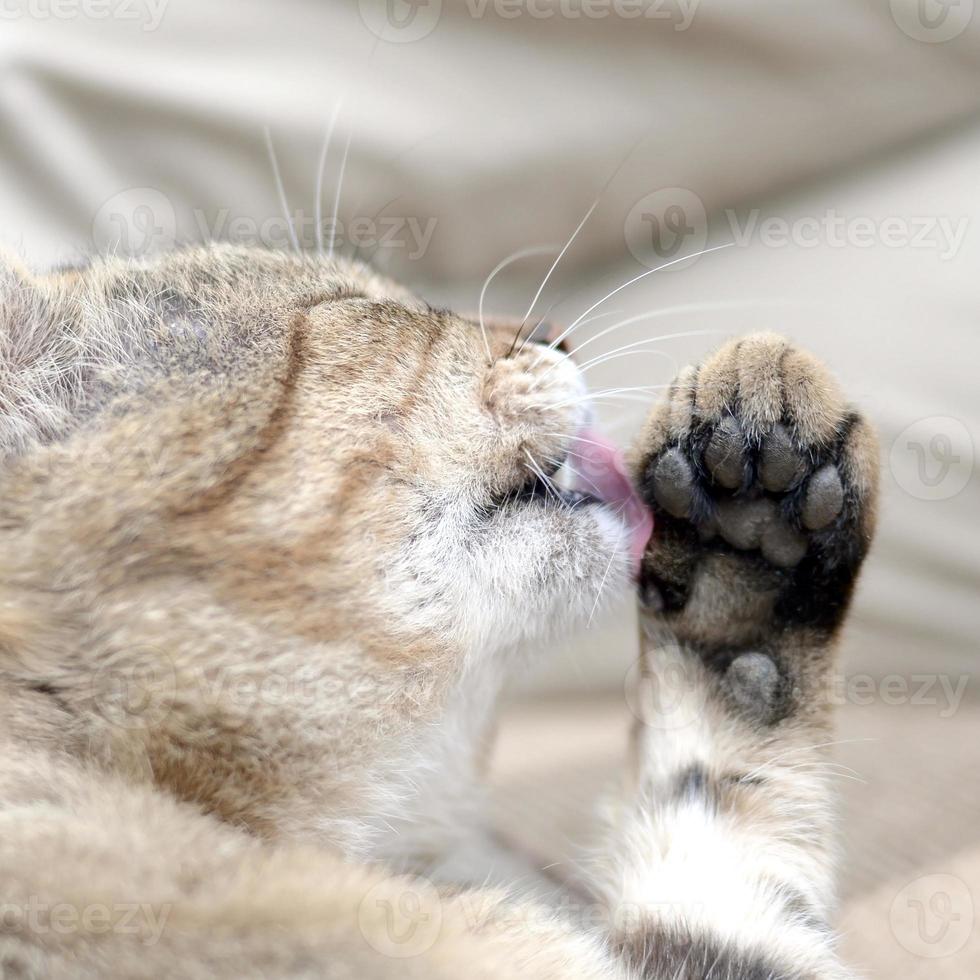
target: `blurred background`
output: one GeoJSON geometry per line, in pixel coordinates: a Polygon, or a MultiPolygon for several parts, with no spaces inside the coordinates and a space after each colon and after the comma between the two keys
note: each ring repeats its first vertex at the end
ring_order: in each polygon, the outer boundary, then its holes
{"type": "MultiPolygon", "coordinates": [[[[840,922],[847,956],[872,977],[980,977],[980,947],[973,906],[980,898],[980,711],[976,680],[980,590],[977,454],[980,351],[980,16],[973,0],[392,0],[0,0],[0,239],[38,267],[74,262],[100,251],[145,255],[186,242],[213,240],[314,249],[320,236],[342,253],[362,256],[435,303],[474,311],[485,287],[487,310],[522,315],[554,258],[598,199],[540,296],[537,313],[567,324],[611,290],[653,268],[672,263],[614,294],[573,335],[599,401],[604,428],[624,444],[673,372],[733,334],[762,328],[781,331],[825,358],[881,430],[883,485],[881,526],[844,643],[838,758],[857,774],[840,782],[844,857],[840,922]]],[[[497,817],[506,831],[557,861],[569,861],[588,834],[595,800],[619,768],[630,718],[622,687],[636,650],[634,613],[625,605],[597,618],[588,631],[533,661],[508,699],[495,770],[497,817]]]]}

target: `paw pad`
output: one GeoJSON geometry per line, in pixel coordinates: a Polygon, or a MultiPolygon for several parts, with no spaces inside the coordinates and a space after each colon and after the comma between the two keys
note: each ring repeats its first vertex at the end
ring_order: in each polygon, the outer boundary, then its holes
{"type": "Polygon", "coordinates": [[[786,427],[779,422],[763,442],[760,457],[759,473],[762,486],[769,492],[784,492],[796,486],[806,473],[806,463],[802,455],[798,452],[786,427]]]}
{"type": "Polygon", "coordinates": [[[728,489],[736,489],[742,485],[746,466],[745,439],[740,427],[735,419],[729,416],[720,423],[710,438],[704,457],[706,466],[715,482],[728,489]]]}
{"type": "Polygon", "coordinates": [[[654,476],[654,494],[657,502],[671,515],[678,518],[685,518],[689,516],[694,486],[694,476],[692,468],[686,457],[679,448],[671,448],[659,459],[654,476]]]}
{"type": "Polygon", "coordinates": [[[836,466],[829,464],[819,469],[811,478],[806,489],[806,494],[801,513],[803,523],[809,530],[818,530],[830,523],[841,512],[844,497],[842,483],[836,466]]]}
{"type": "Polygon", "coordinates": [[[729,666],[725,675],[726,684],[732,697],[744,711],[766,722],[775,721],[784,700],[783,683],[778,667],[771,657],[758,652],[749,652],[736,657],[729,666]]]}
{"type": "MultiPolygon", "coordinates": [[[[878,462],[877,444],[871,426],[845,402],[840,389],[817,360],[775,335],[759,334],[729,342],[698,367],[685,369],[663,403],[651,412],[635,454],[637,484],[659,520],[645,554],[641,578],[646,611],[672,617],[672,629],[686,631],[693,642],[716,651],[758,646],[767,622],[832,631],[838,627],[873,531],[878,462]]],[[[752,660],[732,667],[732,683],[744,689],[752,660]]],[[[765,668],[756,664],[751,674],[758,688],[765,668]]]]}
{"type": "Polygon", "coordinates": [[[779,422],[751,446],[736,416],[728,415],[715,426],[709,437],[691,438],[667,449],[655,460],[651,484],[654,503],[673,518],[695,521],[703,541],[718,536],[739,551],[760,551],[769,563],[780,568],[790,568],[800,563],[808,552],[808,532],[820,531],[838,517],[844,505],[844,489],[837,467],[829,462],[810,474],[812,456],[798,447],[788,426],[779,422]],[[788,510],[784,502],[791,493],[795,501],[788,510]],[[697,466],[699,447],[703,447],[702,467],[697,466]]]}

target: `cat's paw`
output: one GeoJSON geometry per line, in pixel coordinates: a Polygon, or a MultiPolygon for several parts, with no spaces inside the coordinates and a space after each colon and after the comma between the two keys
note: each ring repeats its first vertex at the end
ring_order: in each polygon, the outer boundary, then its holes
{"type": "Polygon", "coordinates": [[[843,618],[856,573],[869,544],[873,527],[879,462],[877,444],[871,427],[844,399],[837,385],[818,360],[776,335],[758,333],[725,345],[698,367],[681,371],[663,404],[653,411],[634,455],[635,476],[643,496],[655,512],[656,528],[644,559],[641,581],[643,598],[650,611],[661,611],[694,642],[711,649],[760,641],[775,627],[803,627],[831,633],[843,618]]]}

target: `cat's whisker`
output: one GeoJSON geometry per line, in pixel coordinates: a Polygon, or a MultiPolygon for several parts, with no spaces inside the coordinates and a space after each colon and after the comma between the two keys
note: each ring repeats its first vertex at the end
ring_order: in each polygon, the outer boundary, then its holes
{"type": "MultiPolygon", "coordinates": [[[[586,626],[587,629],[591,628],[594,617],[599,605],[604,588],[610,571],[615,560],[626,553],[625,549],[621,548],[622,541],[626,534],[626,527],[621,527],[616,544],[609,559],[598,587],[596,598],[589,615],[586,626]]],[[[621,512],[625,507],[625,503],[617,509],[617,514],[621,512]]]]}
{"type": "Polygon", "coordinates": [[[543,434],[547,437],[567,438],[567,439],[588,444],[593,445],[602,449],[607,449],[606,445],[583,437],[581,435],[563,432],[551,431],[543,434]]]}
{"type": "Polygon", "coordinates": [[[281,207],[293,247],[296,252],[301,252],[300,245],[295,226],[289,211],[289,207],[284,185],[279,168],[278,160],[273,142],[270,127],[264,127],[265,142],[281,207]]]}
{"type": "MultiPolygon", "coordinates": [[[[518,338],[540,296],[558,265],[602,199],[605,193],[615,178],[620,172],[630,157],[646,135],[646,133],[630,146],[606,179],[592,203],[555,260],[542,281],[527,311],[515,336],[514,344],[518,338]]],[[[523,350],[528,341],[524,339],[519,350],[523,350]]],[[[513,343],[509,352],[513,353],[513,343]]]]}
{"type": "MultiPolygon", "coordinates": [[[[642,321],[677,314],[720,311],[724,310],[746,308],[750,309],[775,307],[784,308],[790,304],[761,301],[711,301],[707,302],[683,304],[651,310],[629,317],[587,338],[575,347],[574,353],[578,353],[585,347],[617,329],[642,321]]],[[[658,339],[725,334],[724,330],[700,330],[664,335],[658,339]]]]}
{"type": "Polygon", "coordinates": [[[331,231],[331,236],[328,257],[333,258],[337,237],[336,232],[344,178],[352,137],[352,131],[348,131],[340,166],[335,195],[331,231]]]}
{"type": "Polygon", "coordinates": [[[584,374],[589,370],[604,363],[627,356],[638,355],[654,355],[665,359],[670,366],[670,376],[676,375],[679,366],[676,358],[668,352],[653,348],[646,348],[632,349],[634,345],[630,345],[630,350],[618,350],[596,357],[580,368],[580,373],[584,374]]]}
{"type": "MultiPolygon", "coordinates": [[[[583,321],[582,325],[608,317],[617,315],[623,311],[620,310],[597,313],[583,321]]],[[[538,353],[530,368],[534,369],[545,361],[545,352],[551,350],[550,346],[545,348],[542,352],[538,353]]],[[[558,300],[551,305],[536,326],[540,326],[551,312],[562,300],[558,300]]],[[[556,365],[552,364],[548,368],[542,375],[543,378],[552,371],[556,365]]]]}
{"type": "Polygon", "coordinates": [[[505,257],[491,271],[485,280],[480,291],[478,305],[478,319],[489,363],[493,363],[493,359],[483,315],[485,295],[492,281],[502,270],[515,262],[533,255],[546,254],[554,251],[557,246],[551,245],[537,245],[518,250],[505,257]]]}
{"type": "MultiPolygon", "coordinates": [[[[542,280],[525,314],[515,335],[515,344],[547,284],[558,265],[600,202],[601,193],[593,202],[555,259],[542,280]]],[[[518,353],[523,350],[527,343],[527,337],[520,346],[518,353]]],[[[513,351],[513,342],[510,349],[513,351]]]]}
{"type": "Polygon", "coordinates": [[[553,409],[612,396],[636,392],[649,392],[662,390],[671,387],[667,384],[660,385],[632,386],[602,390],[598,392],[591,392],[581,396],[556,402],[548,407],[553,409]]]}
{"type": "MultiPolygon", "coordinates": [[[[532,336],[545,321],[559,301],[557,300],[552,303],[549,306],[538,320],[535,325],[527,336],[532,336]]],[[[517,331],[506,356],[509,357],[513,354],[516,341],[520,337],[520,333],[524,326],[523,321],[517,331]]],[[[539,363],[536,360],[535,364],[539,363]]]]}
{"type": "Polygon", "coordinates": [[[585,316],[592,312],[610,298],[629,286],[654,274],[665,270],[681,262],[688,261],[703,255],[733,246],[735,242],[728,242],[720,245],[704,249],[697,252],[674,259],[655,268],[646,271],[631,279],[610,291],[594,303],[577,318],[551,343],[550,347],[553,349],[581,323],[585,316]]]}
{"type": "MultiPolygon", "coordinates": [[[[793,746],[781,752],[777,753],[761,763],[748,773],[744,778],[748,778],[779,765],[781,760],[795,756],[801,753],[815,752],[821,749],[842,745],[853,744],[878,741],[873,738],[834,740],[801,746],[793,746]]],[[[813,759],[808,762],[814,765],[829,765],[838,766],[850,771],[860,778],[860,774],[848,767],[829,759],[813,759]]],[[[807,764],[806,760],[798,765],[807,764]]]]}
{"type": "MultiPolygon", "coordinates": [[[[588,370],[602,363],[631,353],[640,354],[655,354],[668,360],[672,366],[675,375],[678,366],[676,358],[667,352],[654,348],[645,348],[641,346],[650,342],[644,339],[598,355],[581,364],[576,365],[580,373],[584,375],[588,370]]],[[[536,390],[538,384],[547,377],[546,373],[529,389],[532,391],[536,390]]]]}
{"type": "Polygon", "coordinates": [[[343,103],[342,96],[333,110],[322,146],[318,164],[315,188],[315,230],[318,254],[323,254],[322,196],[323,184],[326,162],[334,131],[343,103]]]}
{"type": "Polygon", "coordinates": [[[565,502],[551,479],[547,476],[536,462],[530,451],[525,448],[524,452],[529,462],[530,467],[532,471],[542,482],[546,489],[554,498],[559,505],[564,506],[565,502]]]}

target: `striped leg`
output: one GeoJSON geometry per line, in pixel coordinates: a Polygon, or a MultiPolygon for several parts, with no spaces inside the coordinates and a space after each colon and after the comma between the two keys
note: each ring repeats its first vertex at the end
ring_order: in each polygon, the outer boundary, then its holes
{"type": "Polygon", "coordinates": [[[636,722],[632,786],[615,811],[606,897],[618,918],[613,927],[616,943],[642,976],[667,980],[768,980],[847,977],[835,958],[829,922],[834,890],[833,796],[826,750],[832,736],[828,697],[833,645],[873,529],[878,459],[874,435],[816,360],[773,335],[758,335],[727,345],[698,369],[685,369],[649,422],[634,464],[639,485],[656,512],[657,527],[642,572],[642,654],[634,698],[636,722]]]}

